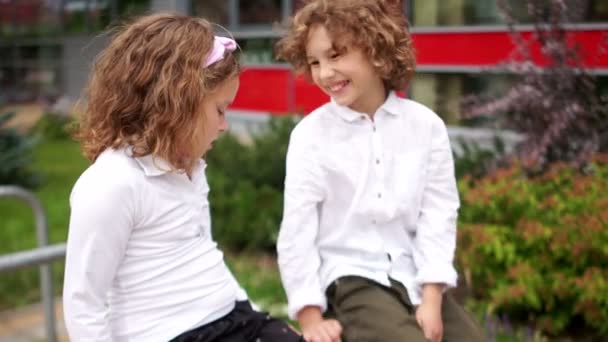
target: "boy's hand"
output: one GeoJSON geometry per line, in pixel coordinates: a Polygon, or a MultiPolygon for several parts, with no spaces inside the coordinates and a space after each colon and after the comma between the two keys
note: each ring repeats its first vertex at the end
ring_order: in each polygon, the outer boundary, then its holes
{"type": "Polygon", "coordinates": [[[319,308],[315,306],[307,306],[298,313],[298,320],[302,329],[304,339],[308,342],[341,342],[342,327],[338,321],[334,319],[324,319],[319,308]]]}
{"type": "Polygon", "coordinates": [[[433,342],[441,342],[443,337],[443,326],[441,314],[442,296],[442,286],[438,284],[425,284],[423,290],[423,300],[416,310],[416,319],[423,331],[425,337],[433,342]]]}

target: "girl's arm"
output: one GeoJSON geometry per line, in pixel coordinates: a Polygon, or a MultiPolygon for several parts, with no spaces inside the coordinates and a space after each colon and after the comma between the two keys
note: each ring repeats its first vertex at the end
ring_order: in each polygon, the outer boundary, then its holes
{"type": "Polygon", "coordinates": [[[133,225],[133,217],[135,202],[131,185],[126,182],[122,183],[111,175],[84,174],[74,187],[70,198],[71,210],[67,249],[63,295],[64,318],[71,341],[112,341],[112,336],[108,322],[107,293],[110,288],[117,269],[122,260],[133,225]]]}

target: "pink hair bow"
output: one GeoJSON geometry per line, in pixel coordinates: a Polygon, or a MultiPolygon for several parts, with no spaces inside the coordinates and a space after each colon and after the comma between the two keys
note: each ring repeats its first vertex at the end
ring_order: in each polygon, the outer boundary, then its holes
{"type": "Polygon", "coordinates": [[[215,36],[214,39],[212,51],[210,53],[207,57],[204,66],[206,67],[219,61],[223,59],[225,51],[234,51],[237,47],[237,43],[233,39],[225,37],[219,36],[215,36]]]}

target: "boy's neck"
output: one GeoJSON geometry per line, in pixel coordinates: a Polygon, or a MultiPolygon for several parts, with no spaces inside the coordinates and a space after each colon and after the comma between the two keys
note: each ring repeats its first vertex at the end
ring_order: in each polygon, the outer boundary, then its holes
{"type": "Polygon", "coordinates": [[[389,92],[385,87],[380,87],[365,97],[367,101],[360,103],[352,103],[354,104],[348,107],[353,110],[368,115],[372,120],[376,112],[384,103],[388,97],[389,92]]]}

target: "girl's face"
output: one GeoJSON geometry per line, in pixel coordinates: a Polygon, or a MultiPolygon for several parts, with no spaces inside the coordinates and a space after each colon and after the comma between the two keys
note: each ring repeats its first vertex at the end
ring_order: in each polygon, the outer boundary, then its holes
{"type": "Polygon", "coordinates": [[[225,113],[228,106],[234,101],[239,85],[239,76],[234,76],[219,85],[215,91],[205,98],[202,105],[202,110],[205,114],[205,118],[203,122],[203,127],[198,131],[196,141],[194,142],[197,147],[196,152],[196,156],[202,156],[212,148],[213,143],[219,136],[223,132],[228,129],[228,124],[226,120],[225,113]]]}
{"type": "Polygon", "coordinates": [[[335,45],[326,29],[323,25],[316,25],[310,28],[306,48],[307,58],[313,82],[340,105],[347,106],[356,111],[373,115],[377,109],[384,102],[386,95],[385,87],[381,78],[376,71],[366,54],[360,48],[349,47],[343,52],[339,52],[334,49],[335,45]]]}

